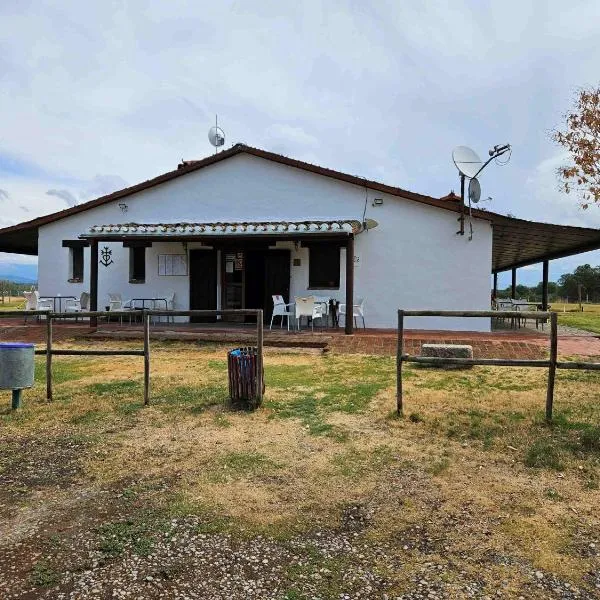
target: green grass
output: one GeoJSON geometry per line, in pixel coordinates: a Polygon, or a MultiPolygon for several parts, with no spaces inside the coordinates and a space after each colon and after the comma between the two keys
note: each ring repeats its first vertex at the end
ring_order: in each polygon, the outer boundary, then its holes
{"type": "Polygon", "coordinates": [[[338,473],[345,477],[352,479],[358,479],[374,469],[379,470],[391,463],[395,460],[391,448],[382,444],[369,451],[361,450],[353,447],[335,455],[332,459],[332,463],[338,473]]]}
{"type": "Polygon", "coordinates": [[[160,381],[152,391],[152,404],[164,410],[175,409],[184,407],[194,413],[203,412],[207,407],[218,405],[224,405],[228,399],[228,390],[226,384],[219,384],[199,386],[189,385],[169,385],[169,382],[160,381]]]}
{"type": "Polygon", "coordinates": [[[30,576],[30,580],[33,585],[37,587],[51,587],[58,583],[60,577],[58,573],[50,566],[46,560],[39,560],[33,567],[30,576]]]}
{"type": "Polygon", "coordinates": [[[274,417],[299,419],[309,435],[326,435],[342,442],[348,438],[345,432],[327,422],[327,414],[334,412],[353,414],[360,414],[365,412],[376,395],[382,390],[389,386],[394,367],[393,359],[389,357],[366,357],[349,371],[328,358],[323,359],[325,367],[322,372],[311,367],[280,365],[268,368],[267,384],[286,392],[291,392],[292,398],[284,400],[267,400],[264,405],[271,410],[274,417]],[[311,391],[305,391],[309,386],[311,391]]]}
{"type": "Polygon", "coordinates": [[[588,304],[583,304],[583,312],[579,311],[579,304],[553,304],[552,308],[557,312],[559,320],[559,324],[591,332],[600,334],[600,305],[588,304]],[[563,313],[563,307],[567,311],[563,313]]]}
{"type": "Polygon", "coordinates": [[[230,480],[249,479],[267,476],[280,469],[282,465],[274,461],[265,455],[259,452],[229,452],[217,458],[210,467],[210,473],[209,480],[216,482],[224,482],[230,480]]]}
{"type": "MultiPolygon", "coordinates": [[[[79,359],[72,359],[64,357],[55,357],[52,362],[52,380],[54,385],[65,383],[82,379],[89,375],[90,362],[79,359]]],[[[46,381],[46,363],[44,358],[38,356],[35,360],[34,381],[36,385],[45,385],[46,381]]]]}
{"type": "Polygon", "coordinates": [[[97,530],[99,537],[98,548],[106,557],[115,558],[128,551],[141,556],[146,556],[151,552],[155,534],[164,530],[165,521],[154,515],[143,515],[139,518],[107,523],[100,526],[97,530]]]}
{"type": "Polygon", "coordinates": [[[86,390],[91,394],[99,396],[121,397],[136,394],[141,394],[141,382],[129,379],[125,380],[118,380],[96,383],[86,386],[86,390]]]}

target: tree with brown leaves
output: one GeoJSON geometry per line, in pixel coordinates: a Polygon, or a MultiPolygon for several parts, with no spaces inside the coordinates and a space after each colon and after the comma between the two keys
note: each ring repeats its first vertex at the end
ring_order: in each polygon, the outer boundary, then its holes
{"type": "Polygon", "coordinates": [[[566,127],[562,130],[553,130],[552,139],[566,149],[572,157],[572,164],[559,167],[557,171],[560,189],[568,194],[572,192],[577,193],[583,208],[588,208],[592,203],[600,204],[600,87],[579,90],[570,112],[565,115],[566,127]]]}

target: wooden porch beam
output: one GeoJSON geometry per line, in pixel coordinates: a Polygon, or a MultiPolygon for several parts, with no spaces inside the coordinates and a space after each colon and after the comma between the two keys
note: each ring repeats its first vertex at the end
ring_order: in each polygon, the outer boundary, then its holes
{"type": "Polygon", "coordinates": [[[542,311],[548,311],[548,291],[549,269],[549,261],[544,259],[543,264],[543,268],[542,291],[542,311]]]}
{"type": "MultiPolygon", "coordinates": [[[[91,312],[97,311],[98,303],[98,265],[99,261],[98,256],[98,241],[94,239],[90,241],[90,303],[89,307],[91,312]]],[[[97,327],[97,317],[90,317],[90,326],[94,328],[97,327]]]]}
{"type": "Polygon", "coordinates": [[[517,269],[514,267],[511,271],[511,298],[516,299],[517,274],[516,276],[517,269]]]}
{"type": "Polygon", "coordinates": [[[353,334],[354,323],[353,318],[354,290],[354,240],[353,236],[349,236],[347,241],[346,250],[346,277],[345,282],[346,286],[345,295],[346,306],[345,321],[345,334],[349,335],[353,334]]]}

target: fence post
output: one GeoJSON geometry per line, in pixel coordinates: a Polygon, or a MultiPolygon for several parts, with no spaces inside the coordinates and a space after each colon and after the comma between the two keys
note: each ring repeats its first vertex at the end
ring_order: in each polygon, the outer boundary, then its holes
{"type": "Polygon", "coordinates": [[[257,375],[258,379],[257,388],[257,400],[259,407],[262,403],[263,395],[263,310],[257,310],[257,375]]]}
{"type": "Polygon", "coordinates": [[[144,405],[149,405],[150,393],[149,387],[150,385],[150,316],[143,310],[144,336],[144,405]]]}
{"type": "Polygon", "coordinates": [[[51,314],[47,314],[46,329],[46,394],[47,400],[51,401],[53,399],[52,380],[52,326],[53,318],[51,314]]]}
{"type": "Polygon", "coordinates": [[[396,359],[397,363],[397,391],[396,395],[397,405],[397,414],[402,416],[403,410],[403,401],[402,378],[402,358],[403,350],[404,328],[404,310],[398,310],[398,326],[397,355],[396,359]]]}
{"type": "Polygon", "coordinates": [[[558,339],[557,322],[558,316],[556,312],[552,312],[550,316],[551,331],[550,332],[550,360],[548,376],[548,382],[546,404],[546,421],[551,423],[553,416],[553,401],[558,349],[558,339]]]}

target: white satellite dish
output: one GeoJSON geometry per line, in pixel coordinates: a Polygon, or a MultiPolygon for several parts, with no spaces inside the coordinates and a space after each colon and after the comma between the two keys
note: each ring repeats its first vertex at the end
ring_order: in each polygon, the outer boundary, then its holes
{"type": "Polygon", "coordinates": [[[465,146],[458,146],[453,150],[452,155],[454,163],[461,174],[469,178],[473,178],[478,173],[482,166],[482,162],[478,155],[471,149],[465,146]]]}
{"type": "Polygon", "coordinates": [[[224,145],[225,141],[225,133],[220,127],[216,126],[212,126],[209,130],[208,134],[208,138],[211,145],[217,148],[224,145]]]}
{"type": "Polygon", "coordinates": [[[470,203],[476,204],[480,201],[481,195],[481,187],[479,182],[477,178],[472,178],[469,183],[468,195],[470,203]]]}

